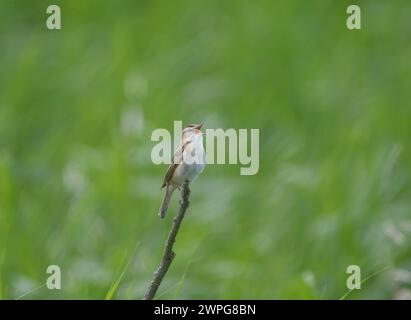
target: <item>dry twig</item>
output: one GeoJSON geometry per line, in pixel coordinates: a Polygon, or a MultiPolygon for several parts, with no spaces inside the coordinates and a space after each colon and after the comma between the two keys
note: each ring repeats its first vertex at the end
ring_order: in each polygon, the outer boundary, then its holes
{"type": "Polygon", "coordinates": [[[164,252],[159,266],[155,273],[153,278],[147,291],[144,297],[144,300],[152,300],[154,297],[159,287],[171,264],[176,254],[174,253],[173,248],[174,243],[182,221],[185,215],[185,213],[189,205],[189,197],[190,195],[189,182],[190,181],[186,180],[183,185],[181,191],[180,209],[176,215],[173,220],[173,225],[166,241],[165,246],[164,252]]]}

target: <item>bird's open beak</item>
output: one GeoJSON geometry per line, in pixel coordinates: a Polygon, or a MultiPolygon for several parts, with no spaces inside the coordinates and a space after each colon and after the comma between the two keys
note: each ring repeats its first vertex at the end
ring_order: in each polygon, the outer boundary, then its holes
{"type": "Polygon", "coordinates": [[[204,123],[201,123],[193,128],[200,130],[202,128],[203,124],[204,123]]]}

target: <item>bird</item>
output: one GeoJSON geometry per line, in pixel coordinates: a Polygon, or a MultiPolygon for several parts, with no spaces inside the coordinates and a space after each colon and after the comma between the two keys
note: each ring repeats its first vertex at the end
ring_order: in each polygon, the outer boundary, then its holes
{"type": "Polygon", "coordinates": [[[203,123],[198,124],[190,124],[183,129],[181,144],[177,149],[172,159],[172,162],[166,172],[161,189],[166,188],[165,192],[159,211],[159,217],[164,218],[166,214],[172,194],[176,189],[180,189],[184,182],[187,180],[191,182],[197,178],[200,173],[204,170],[205,164],[205,152],[203,144],[203,134],[201,130],[203,123]]]}

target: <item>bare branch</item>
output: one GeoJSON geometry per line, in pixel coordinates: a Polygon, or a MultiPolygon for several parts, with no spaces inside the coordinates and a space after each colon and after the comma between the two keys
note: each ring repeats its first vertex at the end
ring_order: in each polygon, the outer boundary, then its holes
{"type": "Polygon", "coordinates": [[[171,264],[176,254],[174,253],[173,248],[174,243],[182,221],[185,215],[185,213],[189,205],[189,197],[190,195],[189,182],[190,181],[186,180],[183,185],[181,191],[180,209],[176,215],[173,220],[173,225],[171,229],[165,244],[165,247],[162,259],[158,268],[154,274],[154,276],[146,293],[143,300],[152,300],[154,297],[159,287],[171,264]]]}

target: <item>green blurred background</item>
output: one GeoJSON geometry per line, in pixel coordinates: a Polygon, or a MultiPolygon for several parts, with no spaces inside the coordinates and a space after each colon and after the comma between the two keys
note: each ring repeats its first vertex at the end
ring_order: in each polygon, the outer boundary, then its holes
{"type": "Polygon", "coordinates": [[[175,249],[177,256],[159,291],[159,298],[218,299],[338,299],[346,293],[347,266],[360,265],[363,278],[381,271],[346,298],[411,298],[411,90],[411,1],[357,0],[362,10],[362,31],[346,30],[346,8],[352,1],[218,1],[100,1],[94,0],[46,1],[0,0],[0,299],[51,299],[141,299],[160,260],[163,245],[179,202],[175,196],[166,220],[159,220],[157,213],[162,196],[160,187],[167,165],[155,165],[150,161],[152,131],[157,128],[173,129],[174,119],[188,123],[204,121],[206,128],[260,128],[260,170],[256,176],[240,176],[240,165],[209,165],[192,187],[192,202],[177,239],[175,249]],[[52,32],[46,28],[46,7],[51,4],[61,5],[63,29],[52,32]],[[47,265],[59,265],[62,273],[62,290],[48,290],[45,286],[47,265]]]}

